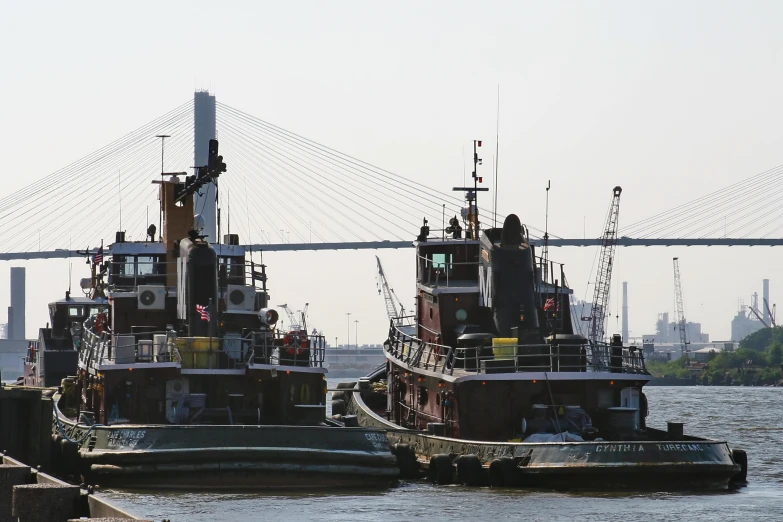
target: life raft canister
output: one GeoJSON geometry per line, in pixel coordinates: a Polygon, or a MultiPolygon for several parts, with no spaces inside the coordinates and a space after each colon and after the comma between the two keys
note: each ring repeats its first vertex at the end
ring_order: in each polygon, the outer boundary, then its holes
{"type": "Polygon", "coordinates": [[[284,336],[283,342],[287,352],[292,355],[298,355],[303,353],[309,346],[309,342],[305,334],[300,331],[292,331],[284,336]]]}

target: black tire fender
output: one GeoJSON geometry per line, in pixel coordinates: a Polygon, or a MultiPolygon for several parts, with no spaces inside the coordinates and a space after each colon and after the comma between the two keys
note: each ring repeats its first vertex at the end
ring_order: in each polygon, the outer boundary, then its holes
{"type": "Polygon", "coordinates": [[[346,415],[346,405],[344,400],[332,400],[331,406],[332,408],[332,415],[346,415]]]}
{"type": "Polygon", "coordinates": [[[492,487],[517,487],[520,481],[519,472],[513,460],[507,456],[492,460],[489,467],[489,482],[492,487]]]}
{"type": "Polygon", "coordinates": [[[461,455],[457,457],[456,462],[457,477],[456,482],[469,486],[481,486],[485,481],[485,474],[480,459],[475,455],[470,454],[468,455],[461,455]]]}
{"type": "Polygon", "coordinates": [[[447,454],[435,454],[430,459],[428,474],[429,480],[433,483],[439,485],[447,485],[451,483],[453,479],[453,467],[451,457],[447,454]]]}
{"type": "Polygon", "coordinates": [[[743,484],[747,483],[747,478],[748,464],[747,455],[744,450],[736,449],[731,449],[731,456],[735,463],[741,465],[741,470],[731,478],[731,482],[735,484],[743,484]]]}
{"type": "Polygon", "coordinates": [[[398,467],[400,471],[400,477],[406,479],[418,478],[419,474],[419,465],[416,456],[415,451],[406,444],[398,443],[393,445],[392,450],[393,454],[396,456],[398,467]]]}

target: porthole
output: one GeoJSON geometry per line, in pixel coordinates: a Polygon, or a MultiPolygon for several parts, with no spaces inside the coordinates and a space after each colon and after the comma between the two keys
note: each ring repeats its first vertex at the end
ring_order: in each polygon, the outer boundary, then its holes
{"type": "Polygon", "coordinates": [[[455,314],[457,320],[460,321],[464,321],[466,320],[468,315],[466,310],[464,309],[458,309],[455,314]]]}

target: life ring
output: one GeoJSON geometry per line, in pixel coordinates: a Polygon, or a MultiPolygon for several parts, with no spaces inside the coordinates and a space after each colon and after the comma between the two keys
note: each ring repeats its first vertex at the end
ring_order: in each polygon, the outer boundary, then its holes
{"type": "Polygon", "coordinates": [[[284,336],[283,343],[287,352],[292,355],[301,355],[309,346],[309,342],[305,334],[300,331],[292,331],[284,336]]]}

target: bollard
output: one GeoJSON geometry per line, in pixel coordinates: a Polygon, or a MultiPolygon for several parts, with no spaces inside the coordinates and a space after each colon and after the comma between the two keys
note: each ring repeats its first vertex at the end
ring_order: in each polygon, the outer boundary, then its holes
{"type": "Polygon", "coordinates": [[[17,518],[12,516],[12,495],[13,487],[17,485],[29,484],[31,480],[31,471],[30,467],[24,466],[19,466],[2,464],[0,467],[0,522],[17,522],[17,518]]]}
{"type": "Polygon", "coordinates": [[[64,522],[79,515],[78,504],[81,494],[78,486],[74,486],[50,484],[31,484],[13,486],[12,509],[12,515],[19,518],[21,522],[64,522]]]}

